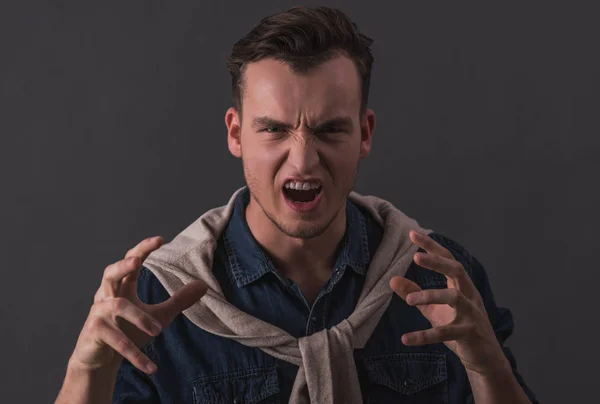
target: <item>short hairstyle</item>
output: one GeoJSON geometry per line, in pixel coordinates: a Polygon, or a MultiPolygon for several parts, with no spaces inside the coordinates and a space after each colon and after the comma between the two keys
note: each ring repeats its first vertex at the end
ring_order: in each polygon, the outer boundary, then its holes
{"type": "Polygon", "coordinates": [[[343,53],[354,61],[360,76],[361,96],[360,115],[364,112],[367,105],[372,65],[374,60],[370,48],[373,40],[359,32],[356,24],[338,9],[322,6],[317,7],[297,6],[282,12],[265,17],[248,33],[234,44],[231,55],[228,59],[228,67],[231,74],[233,103],[241,117],[244,86],[243,79],[245,69],[248,63],[255,62],[265,58],[271,58],[287,63],[295,73],[305,74],[311,69],[343,53]]]}

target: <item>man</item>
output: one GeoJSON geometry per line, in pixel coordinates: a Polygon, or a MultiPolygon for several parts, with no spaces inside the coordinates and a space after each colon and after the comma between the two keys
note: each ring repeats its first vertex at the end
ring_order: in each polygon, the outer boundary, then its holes
{"type": "Polygon", "coordinates": [[[503,345],[513,330],[511,312],[496,306],[483,266],[455,241],[428,230],[382,199],[358,195],[352,191],[360,159],[369,155],[375,126],[375,114],[367,105],[372,58],[369,39],[358,32],[356,26],[340,11],[324,7],[297,7],[262,20],[248,35],[235,44],[230,61],[234,106],[225,113],[229,151],[242,160],[247,187],[237,190],[226,205],[205,213],[167,245],[159,238],[145,240],[127,252],[126,259],[108,266],[74,351],[57,403],[185,403],[308,403],[397,403],[523,403],[538,402],[517,372],[512,352],[503,345]]]}

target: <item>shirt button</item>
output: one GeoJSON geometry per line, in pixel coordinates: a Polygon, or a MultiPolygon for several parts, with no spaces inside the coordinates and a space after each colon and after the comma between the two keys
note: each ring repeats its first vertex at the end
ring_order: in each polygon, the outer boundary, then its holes
{"type": "Polygon", "coordinates": [[[318,317],[314,316],[311,318],[311,321],[314,325],[317,321],[317,318],[318,317]]]}
{"type": "Polygon", "coordinates": [[[238,396],[234,398],[233,403],[234,404],[242,404],[243,402],[241,397],[238,396]]]}
{"type": "Polygon", "coordinates": [[[413,387],[415,385],[415,381],[411,380],[413,379],[408,379],[403,382],[403,385],[408,388],[413,387]]]}

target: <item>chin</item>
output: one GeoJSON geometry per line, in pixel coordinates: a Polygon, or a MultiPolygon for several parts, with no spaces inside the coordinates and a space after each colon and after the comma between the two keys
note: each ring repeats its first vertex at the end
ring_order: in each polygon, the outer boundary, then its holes
{"type": "Polygon", "coordinates": [[[305,239],[310,239],[318,237],[322,235],[328,229],[328,225],[305,224],[305,225],[288,226],[278,225],[279,229],[287,236],[292,238],[305,239]]]}

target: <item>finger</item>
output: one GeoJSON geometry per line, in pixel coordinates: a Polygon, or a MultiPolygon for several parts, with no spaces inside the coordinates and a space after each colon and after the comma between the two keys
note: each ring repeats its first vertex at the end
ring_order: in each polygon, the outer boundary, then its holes
{"type": "Polygon", "coordinates": [[[126,253],[125,258],[134,257],[139,257],[141,263],[144,262],[148,255],[153,251],[159,248],[162,244],[163,240],[161,236],[154,237],[148,238],[142,241],[126,253]]]}
{"type": "Polygon", "coordinates": [[[430,289],[409,293],[405,299],[408,304],[413,306],[431,304],[446,304],[458,310],[466,306],[468,302],[466,298],[460,290],[451,288],[444,289],[430,289]]]}
{"type": "Polygon", "coordinates": [[[112,318],[114,324],[118,327],[117,318],[118,317],[122,318],[150,336],[157,336],[162,330],[162,326],[158,319],[144,311],[128,300],[123,298],[115,298],[106,301],[101,304],[94,314],[106,318],[112,318]]]}
{"type": "Polygon", "coordinates": [[[390,281],[390,286],[394,292],[404,300],[406,300],[406,297],[409,293],[421,291],[421,288],[417,284],[406,278],[399,276],[394,276],[390,281]]]}
{"type": "Polygon", "coordinates": [[[444,325],[425,330],[408,333],[402,336],[402,343],[409,346],[419,346],[440,343],[446,341],[451,341],[461,339],[461,337],[465,335],[465,328],[457,325],[444,325]]]}
{"type": "Polygon", "coordinates": [[[97,296],[98,300],[103,300],[110,297],[117,297],[121,282],[125,277],[137,271],[139,266],[139,258],[135,257],[130,257],[130,258],[122,260],[110,265],[105,269],[101,284],[97,296]]]}
{"type": "Polygon", "coordinates": [[[450,259],[454,259],[453,255],[449,251],[434,240],[429,236],[418,232],[412,229],[409,234],[411,241],[428,252],[439,255],[446,258],[450,259]]]}
{"type": "Polygon", "coordinates": [[[469,297],[471,297],[474,291],[475,287],[463,266],[458,260],[451,259],[432,253],[415,253],[414,258],[415,263],[424,268],[429,269],[442,274],[446,276],[449,288],[457,288],[465,293],[469,297]]]}
{"type": "Polygon", "coordinates": [[[155,372],[157,368],[155,364],[124,334],[121,330],[106,323],[104,327],[99,327],[97,333],[99,339],[105,344],[109,346],[130,362],[141,371],[149,375],[155,372]]]}
{"type": "MultiPolygon", "coordinates": [[[[119,295],[127,298],[132,301],[140,301],[137,292],[137,284],[141,271],[141,264],[137,264],[136,270],[124,277],[121,282],[119,291],[119,295]]],[[[140,259],[136,257],[135,259],[140,259]]]]}
{"type": "Polygon", "coordinates": [[[137,298],[137,282],[142,263],[144,262],[150,253],[160,247],[163,241],[162,237],[158,236],[145,239],[126,253],[125,260],[133,260],[136,270],[128,274],[127,276],[120,278],[118,282],[113,282],[112,287],[117,291],[115,295],[119,294],[119,290],[123,292],[121,294],[126,296],[131,299],[137,298]]]}
{"type": "Polygon", "coordinates": [[[203,281],[197,280],[187,284],[181,288],[167,300],[154,306],[156,312],[155,316],[168,323],[177,315],[197,302],[207,292],[207,286],[203,281]]]}

